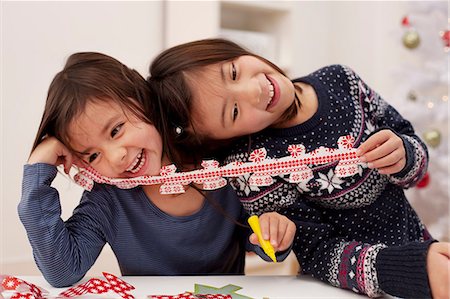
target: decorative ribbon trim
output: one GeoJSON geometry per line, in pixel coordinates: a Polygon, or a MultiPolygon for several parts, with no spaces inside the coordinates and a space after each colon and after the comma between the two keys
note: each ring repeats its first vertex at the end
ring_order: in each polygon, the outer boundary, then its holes
{"type": "Polygon", "coordinates": [[[103,176],[91,167],[80,170],[74,177],[75,182],[87,190],[91,191],[95,183],[114,185],[122,189],[129,189],[141,185],[148,185],[161,184],[160,194],[176,194],[185,192],[184,186],[191,183],[202,184],[204,190],[213,190],[221,188],[227,184],[226,178],[237,177],[250,174],[249,184],[255,186],[268,186],[272,184],[274,176],[289,175],[289,183],[298,183],[311,180],[314,176],[310,165],[320,165],[339,161],[335,169],[336,177],[348,177],[358,173],[358,165],[365,165],[356,154],[356,150],[353,146],[355,137],[348,135],[339,137],[337,144],[338,148],[332,148],[320,147],[306,154],[304,145],[289,145],[288,150],[291,155],[277,159],[268,159],[265,148],[256,149],[250,155],[249,162],[233,162],[221,167],[216,160],[202,161],[202,169],[186,172],[176,172],[175,164],[164,166],[160,171],[160,176],[143,176],[131,178],[111,178],[103,176]]]}

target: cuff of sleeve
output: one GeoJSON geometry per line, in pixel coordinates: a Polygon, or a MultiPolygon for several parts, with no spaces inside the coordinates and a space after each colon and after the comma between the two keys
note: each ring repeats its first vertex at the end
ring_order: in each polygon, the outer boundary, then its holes
{"type": "Polygon", "coordinates": [[[405,149],[406,154],[405,152],[406,163],[403,169],[396,173],[391,175],[397,177],[397,178],[401,178],[408,174],[408,173],[412,168],[414,165],[414,148],[406,138],[389,127],[380,127],[370,133],[369,137],[382,130],[390,130],[400,138],[401,138],[405,149]]]}
{"type": "Polygon", "coordinates": [[[397,173],[393,174],[393,176],[401,178],[407,175],[409,171],[413,168],[415,161],[414,157],[415,157],[414,147],[413,147],[407,139],[403,136],[393,131],[396,134],[402,139],[405,150],[406,163],[403,169],[397,173]]]}
{"type": "Polygon", "coordinates": [[[393,296],[405,298],[431,298],[431,292],[428,280],[427,267],[427,253],[430,245],[435,240],[429,240],[425,242],[413,242],[402,246],[388,247],[384,248],[378,253],[376,265],[378,281],[381,290],[393,296]]]}

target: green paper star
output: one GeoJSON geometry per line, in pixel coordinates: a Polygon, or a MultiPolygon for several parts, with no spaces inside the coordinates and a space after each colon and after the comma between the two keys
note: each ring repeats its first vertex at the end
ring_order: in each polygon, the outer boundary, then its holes
{"type": "Polygon", "coordinates": [[[244,295],[236,294],[235,292],[241,289],[242,289],[242,287],[230,284],[227,285],[221,288],[218,288],[210,286],[198,284],[195,284],[195,287],[194,294],[218,294],[231,295],[233,299],[255,299],[244,295]]]}

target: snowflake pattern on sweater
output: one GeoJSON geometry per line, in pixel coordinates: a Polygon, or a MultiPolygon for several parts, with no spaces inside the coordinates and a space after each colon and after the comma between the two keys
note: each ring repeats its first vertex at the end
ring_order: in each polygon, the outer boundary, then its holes
{"type": "Polygon", "coordinates": [[[293,247],[304,273],[308,273],[335,286],[345,288],[375,296],[383,291],[377,280],[377,254],[387,246],[398,246],[413,242],[422,242],[429,237],[423,225],[405,197],[403,189],[414,185],[426,172],[428,155],[425,144],[415,135],[411,124],[369,87],[349,67],[332,64],[304,77],[292,81],[310,84],[315,90],[319,103],[317,112],[307,121],[293,127],[281,129],[270,128],[242,139],[236,143],[225,162],[248,161],[249,153],[258,148],[265,147],[269,158],[279,158],[288,155],[287,149],[290,144],[303,144],[308,152],[320,146],[335,147],[340,136],[353,135],[356,148],[372,134],[383,129],[390,129],[402,139],[405,147],[407,162],[404,169],[394,175],[380,175],[378,171],[360,166],[358,174],[343,178],[337,177],[334,172],[337,162],[317,166],[311,165],[315,177],[309,181],[296,184],[288,184],[288,177],[274,177],[274,184],[266,187],[257,187],[248,185],[248,177],[234,178],[231,182],[246,210],[252,215],[270,211],[279,211],[297,223],[297,235],[293,247]]]}

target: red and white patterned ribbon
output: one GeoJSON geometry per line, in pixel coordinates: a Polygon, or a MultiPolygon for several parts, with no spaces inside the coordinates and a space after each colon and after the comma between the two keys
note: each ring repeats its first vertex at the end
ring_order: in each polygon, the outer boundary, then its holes
{"type": "Polygon", "coordinates": [[[250,162],[234,162],[221,167],[217,161],[213,160],[203,161],[201,169],[188,172],[176,172],[175,165],[169,165],[162,168],[159,176],[143,176],[131,178],[114,178],[104,177],[92,168],[85,168],[75,175],[74,180],[81,186],[90,191],[94,187],[94,182],[113,185],[123,189],[133,188],[140,185],[148,185],[161,184],[160,194],[175,194],[184,192],[184,186],[192,183],[203,184],[203,190],[212,190],[221,188],[227,184],[226,178],[250,175],[248,184],[258,186],[268,186],[272,184],[274,176],[289,175],[289,183],[298,183],[311,180],[314,176],[310,166],[321,165],[338,161],[335,172],[338,177],[348,177],[358,173],[358,165],[365,165],[356,154],[356,150],[353,146],[354,140],[353,136],[348,135],[338,138],[338,148],[332,148],[320,147],[306,154],[304,145],[292,145],[288,147],[289,156],[276,159],[267,158],[267,154],[264,148],[257,149],[250,154],[250,162]]]}
{"type": "MultiPolygon", "coordinates": [[[[48,299],[52,298],[56,299],[67,298],[72,298],[88,294],[101,294],[112,291],[119,295],[125,299],[132,299],[135,297],[127,292],[136,289],[128,283],[109,273],[103,272],[103,274],[107,281],[96,278],[92,278],[86,282],[70,288],[60,293],[56,296],[49,295],[49,292],[33,284],[13,276],[5,275],[0,275],[0,298],[3,298],[3,293],[8,291],[12,292],[11,296],[5,298],[16,299],[48,299]]],[[[186,292],[178,295],[149,295],[148,299],[232,299],[232,296],[228,294],[194,294],[190,292],[186,292]]]]}
{"type": "Polygon", "coordinates": [[[232,295],[218,294],[194,294],[190,292],[180,294],[176,295],[150,295],[149,294],[148,299],[232,299],[232,295]]]}
{"type": "Polygon", "coordinates": [[[116,276],[110,273],[102,272],[107,281],[102,280],[97,278],[92,278],[86,282],[82,284],[72,287],[60,293],[59,297],[67,298],[71,298],[79,296],[86,294],[100,294],[112,291],[119,295],[125,299],[134,299],[134,296],[128,293],[129,291],[134,289],[134,287],[126,282],[120,279],[116,276]]]}
{"type": "Polygon", "coordinates": [[[13,276],[4,275],[0,275],[0,298],[3,298],[2,294],[6,291],[12,291],[13,293],[9,299],[44,299],[48,293],[45,289],[40,288],[33,284],[13,276]]]}

